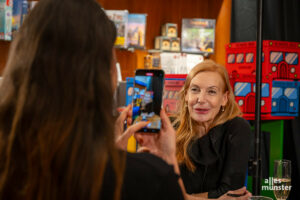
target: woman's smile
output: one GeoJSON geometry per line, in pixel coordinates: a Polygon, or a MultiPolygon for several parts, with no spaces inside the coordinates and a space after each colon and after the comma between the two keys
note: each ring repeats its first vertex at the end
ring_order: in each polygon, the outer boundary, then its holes
{"type": "Polygon", "coordinates": [[[206,108],[194,108],[196,114],[204,115],[209,113],[210,109],[206,108]]]}

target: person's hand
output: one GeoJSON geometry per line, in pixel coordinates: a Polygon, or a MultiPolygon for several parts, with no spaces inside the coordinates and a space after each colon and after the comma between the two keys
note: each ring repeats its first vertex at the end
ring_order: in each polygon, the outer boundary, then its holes
{"type": "Polygon", "coordinates": [[[115,137],[116,141],[115,142],[117,147],[121,149],[126,151],[127,149],[128,139],[136,132],[147,125],[150,122],[140,122],[133,125],[127,128],[125,132],[124,131],[124,124],[127,123],[127,126],[131,125],[132,121],[132,107],[133,106],[129,105],[121,112],[120,116],[117,119],[115,123],[115,137]]]}
{"type": "Polygon", "coordinates": [[[165,160],[166,162],[170,164],[174,164],[175,159],[177,163],[176,156],[176,143],[175,139],[176,139],[175,131],[169,119],[164,110],[161,110],[160,114],[162,125],[160,132],[158,134],[154,133],[136,133],[135,136],[136,139],[140,145],[139,152],[149,152],[158,156],[165,160]]]}
{"type": "Polygon", "coordinates": [[[227,193],[223,195],[219,198],[217,199],[226,200],[249,200],[247,199],[253,195],[248,191],[247,191],[245,187],[244,187],[242,188],[241,188],[237,190],[232,191],[228,191],[227,193]],[[241,195],[242,193],[242,196],[236,197],[233,196],[236,195],[241,195]]]}
{"type": "Polygon", "coordinates": [[[188,194],[185,195],[185,200],[203,200],[208,198],[198,197],[188,194]]]}

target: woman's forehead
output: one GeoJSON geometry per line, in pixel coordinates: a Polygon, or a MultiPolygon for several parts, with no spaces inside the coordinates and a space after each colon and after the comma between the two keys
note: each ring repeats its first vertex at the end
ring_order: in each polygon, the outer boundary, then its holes
{"type": "Polygon", "coordinates": [[[225,85],[224,84],[223,80],[221,76],[218,72],[206,71],[204,72],[200,72],[193,77],[190,84],[191,85],[195,84],[196,85],[206,87],[216,87],[221,88],[225,85]]]}

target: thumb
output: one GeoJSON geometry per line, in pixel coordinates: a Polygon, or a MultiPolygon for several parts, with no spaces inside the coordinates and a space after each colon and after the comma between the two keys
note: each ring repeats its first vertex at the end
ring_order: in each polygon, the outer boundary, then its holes
{"type": "Polygon", "coordinates": [[[131,109],[132,107],[130,103],[124,110],[123,108],[123,110],[120,115],[119,114],[118,120],[122,121],[122,122],[126,120],[127,116],[130,115],[131,109]]]}
{"type": "Polygon", "coordinates": [[[164,127],[168,127],[172,126],[170,120],[167,115],[165,111],[163,110],[161,110],[160,115],[162,123],[162,124],[164,127]]]}
{"type": "Polygon", "coordinates": [[[151,122],[149,122],[142,121],[137,123],[133,125],[132,125],[125,131],[123,135],[128,138],[133,135],[133,134],[137,132],[141,129],[148,125],[151,122]]]}
{"type": "Polygon", "coordinates": [[[242,188],[232,191],[227,192],[229,193],[234,194],[244,194],[246,191],[246,187],[242,187],[242,188]]]}
{"type": "Polygon", "coordinates": [[[137,152],[140,153],[145,152],[150,153],[150,149],[147,147],[142,147],[138,148],[137,152]]]}

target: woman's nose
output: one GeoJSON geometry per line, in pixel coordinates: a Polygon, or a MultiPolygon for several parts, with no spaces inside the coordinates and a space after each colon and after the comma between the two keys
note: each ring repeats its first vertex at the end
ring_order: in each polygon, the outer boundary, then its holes
{"type": "Polygon", "coordinates": [[[202,92],[201,91],[197,97],[197,103],[201,103],[205,102],[205,94],[202,92]]]}

